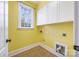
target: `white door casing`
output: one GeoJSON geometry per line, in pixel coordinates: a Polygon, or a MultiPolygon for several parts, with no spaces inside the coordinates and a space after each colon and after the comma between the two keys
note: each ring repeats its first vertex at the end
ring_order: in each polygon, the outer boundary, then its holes
{"type": "Polygon", "coordinates": [[[79,57],[79,51],[76,51],[79,50],[79,3],[78,1],[76,2],[75,3],[75,16],[74,20],[75,18],[74,23],[74,33],[75,31],[74,36],[74,45],[77,46],[78,46],[78,49],[76,50],[74,50],[74,55],[75,57],[79,57]]]}
{"type": "Polygon", "coordinates": [[[8,56],[8,43],[6,43],[6,39],[8,39],[8,2],[0,1],[0,57],[8,56]]]}

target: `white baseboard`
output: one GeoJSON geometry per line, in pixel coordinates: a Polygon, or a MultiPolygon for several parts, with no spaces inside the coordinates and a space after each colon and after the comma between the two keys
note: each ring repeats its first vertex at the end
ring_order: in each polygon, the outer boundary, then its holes
{"type": "Polygon", "coordinates": [[[13,51],[9,53],[9,56],[13,56],[25,51],[26,51],[35,47],[40,46],[45,49],[49,51],[51,53],[59,57],[66,57],[56,52],[55,49],[51,48],[46,45],[42,43],[38,42],[39,43],[35,43],[30,45],[23,48],[18,49],[13,51]]]}
{"type": "Polygon", "coordinates": [[[46,45],[42,43],[39,43],[40,46],[48,51],[53,54],[59,57],[67,57],[65,56],[64,56],[56,52],[57,51],[53,48],[51,48],[46,45]]]}
{"type": "Polygon", "coordinates": [[[35,47],[39,46],[39,43],[34,43],[30,45],[23,48],[18,49],[11,52],[9,52],[9,56],[13,56],[25,51],[26,51],[35,47]]]}

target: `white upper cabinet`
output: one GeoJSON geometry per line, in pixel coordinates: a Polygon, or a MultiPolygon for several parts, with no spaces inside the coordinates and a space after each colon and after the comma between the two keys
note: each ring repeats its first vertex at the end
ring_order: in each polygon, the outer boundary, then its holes
{"type": "Polygon", "coordinates": [[[54,2],[48,2],[47,5],[47,13],[48,17],[47,21],[49,21],[47,23],[49,24],[54,23],[57,19],[57,2],[56,1],[54,2]]]}
{"type": "Polygon", "coordinates": [[[44,6],[38,10],[37,13],[37,25],[40,25],[47,24],[47,18],[48,20],[47,15],[47,6],[44,6]]]}
{"type": "Polygon", "coordinates": [[[47,2],[47,4],[45,6],[41,7],[37,10],[37,25],[41,25],[50,24],[64,22],[69,22],[74,20],[74,7],[75,9],[74,5],[75,6],[73,1],[54,1],[52,2],[47,2]]]}
{"type": "Polygon", "coordinates": [[[57,19],[58,17],[57,21],[59,22],[72,21],[74,20],[74,2],[70,1],[71,2],[67,1],[61,1],[59,2],[58,3],[58,15],[57,19]]]}

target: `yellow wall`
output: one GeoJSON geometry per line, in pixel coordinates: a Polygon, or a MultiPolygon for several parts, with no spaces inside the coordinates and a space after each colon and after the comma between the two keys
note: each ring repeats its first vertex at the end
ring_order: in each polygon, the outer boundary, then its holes
{"type": "MultiPolygon", "coordinates": [[[[8,3],[9,11],[9,39],[11,39],[11,43],[10,41],[9,45],[8,49],[9,47],[9,52],[10,52],[17,49],[22,48],[30,44],[35,43],[41,41],[42,41],[42,37],[40,33],[37,29],[36,24],[36,16],[35,18],[36,14],[34,15],[35,19],[34,20],[34,29],[18,29],[18,16],[19,18],[18,13],[18,2],[12,2],[14,1],[8,3]]],[[[34,8],[37,7],[33,4],[29,4],[26,2],[24,2],[25,4],[30,6],[34,8]]],[[[36,13],[36,9],[35,8],[35,13],[36,13]]]]}
{"type": "Polygon", "coordinates": [[[45,39],[43,43],[54,49],[55,47],[55,45],[57,42],[61,44],[66,45],[68,49],[67,54],[67,56],[72,56],[73,54],[73,23],[71,22],[67,23],[63,23],[55,24],[50,25],[42,26],[43,35],[45,39]],[[63,34],[64,32],[68,35],[66,37],[62,36],[62,32],[63,34]]]}

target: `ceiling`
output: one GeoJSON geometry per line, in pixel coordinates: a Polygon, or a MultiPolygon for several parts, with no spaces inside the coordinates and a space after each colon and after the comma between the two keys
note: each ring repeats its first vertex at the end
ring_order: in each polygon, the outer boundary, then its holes
{"type": "Polygon", "coordinates": [[[41,3],[40,2],[40,1],[30,1],[35,4],[41,3]]]}

